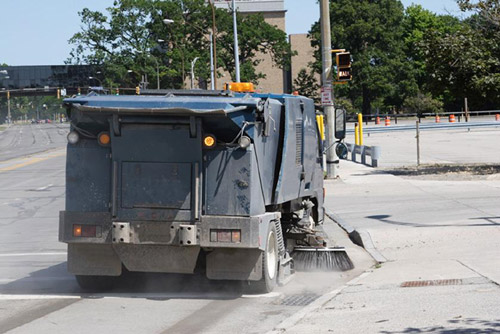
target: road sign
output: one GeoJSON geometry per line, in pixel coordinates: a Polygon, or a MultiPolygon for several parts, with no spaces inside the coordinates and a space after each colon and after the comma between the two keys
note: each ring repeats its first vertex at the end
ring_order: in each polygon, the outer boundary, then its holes
{"type": "Polygon", "coordinates": [[[333,106],[333,101],[332,86],[328,85],[326,85],[321,88],[321,104],[324,106],[333,106]]]}

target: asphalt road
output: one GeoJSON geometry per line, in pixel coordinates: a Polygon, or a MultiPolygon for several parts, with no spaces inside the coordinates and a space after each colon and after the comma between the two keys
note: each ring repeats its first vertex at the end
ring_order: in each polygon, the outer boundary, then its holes
{"type": "Polygon", "coordinates": [[[24,156],[40,152],[51,149],[60,148],[66,144],[66,138],[69,128],[69,124],[61,124],[54,123],[50,124],[40,124],[18,125],[12,125],[5,130],[0,132],[0,161],[24,156]]]}
{"type": "Polygon", "coordinates": [[[326,232],[335,238],[337,244],[347,247],[350,255],[356,265],[356,269],[343,273],[298,273],[290,284],[266,295],[247,295],[245,287],[240,283],[212,282],[200,276],[145,274],[128,275],[121,280],[116,289],[109,293],[99,294],[82,294],[73,277],[66,273],[66,246],[58,242],[58,212],[64,209],[65,138],[67,127],[48,125],[13,126],[0,135],[0,333],[107,333],[111,332],[124,333],[262,333],[273,329],[283,323],[298,320],[295,315],[321,296],[337,289],[373,265],[372,259],[362,250],[350,242],[342,231],[330,221],[325,226],[326,232]]]}

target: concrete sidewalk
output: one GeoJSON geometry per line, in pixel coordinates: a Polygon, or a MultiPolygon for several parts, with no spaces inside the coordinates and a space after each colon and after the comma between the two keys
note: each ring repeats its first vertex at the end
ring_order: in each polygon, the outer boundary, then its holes
{"type": "Polygon", "coordinates": [[[376,247],[389,261],[369,271],[340,290],[332,292],[331,296],[294,326],[286,329],[286,333],[500,333],[500,182],[498,178],[466,181],[428,180],[420,178],[403,178],[383,173],[374,169],[342,160],[341,169],[341,179],[326,182],[327,193],[326,207],[357,229],[370,233],[376,247]]]}

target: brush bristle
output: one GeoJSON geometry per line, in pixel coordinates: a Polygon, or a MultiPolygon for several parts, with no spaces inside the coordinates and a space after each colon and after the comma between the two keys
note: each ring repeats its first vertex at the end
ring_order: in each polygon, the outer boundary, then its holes
{"type": "Polygon", "coordinates": [[[327,251],[323,250],[319,251],[295,250],[291,254],[294,260],[294,268],[298,271],[344,271],[353,269],[354,265],[345,251],[346,250],[331,250],[327,251]]]}

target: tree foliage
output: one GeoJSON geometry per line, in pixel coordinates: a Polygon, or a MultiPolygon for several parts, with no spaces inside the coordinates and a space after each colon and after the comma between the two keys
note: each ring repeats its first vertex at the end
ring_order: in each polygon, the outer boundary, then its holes
{"type": "MultiPolygon", "coordinates": [[[[135,86],[143,75],[147,75],[151,82],[159,70],[162,88],[182,88],[190,70],[191,61],[198,56],[195,70],[196,76],[203,81],[207,81],[210,76],[209,34],[212,24],[212,11],[204,0],[115,0],[114,4],[103,13],[86,9],[79,13],[82,21],[81,31],[74,34],[69,42],[75,45],[68,62],[92,64],[103,67],[103,76],[109,85],[116,84],[135,86]],[[174,22],[167,25],[163,23],[164,18],[174,22]]],[[[259,62],[255,56],[258,52],[270,54],[275,64],[280,67],[288,67],[292,52],[285,33],[277,28],[266,23],[261,15],[238,16],[240,45],[241,79],[247,81],[257,82],[266,75],[255,70],[259,62]]],[[[228,11],[215,8],[217,31],[216,37],[218,76],[228,71],[234,79],[235,66],[233,52],[233,42],[232,19],[228,11]]]]}
{"type": "MultiPolygon", "coordinates": [[[[338,90],[339,94],[350,98],[356,107],[366,114],[371,113],[373,103],[378,101],[387,106],[395,106],[400,109],[406,95],[414,93],[418,88],[411,73],[412,69],[405,60],[402,21],[404,17],[403,5],[397,0],[381,0],[377,1],[363,0],[354,2],[349,0],[337,0],[330,3],[332,42],[334,48],[343,48],[348,50],[354,55],[353,70],[353,80],[349,85],[338,90]]],[[[317,49],[317,58],[319,59],[320,28],[317,22],[309,33],[313,36],[313,44],[317,49]]],[[[317,63],[317,69],[321,64],[317,63]]]]}
{"type": "Polygon", "coordinates": [[[305,69],[301,69],[298,74],[293,83],[293,90],[298,91],[300,95],[306,96],[313,99],[316,103],[320,103],[320,98],[319,93],[320,87],[315,78],[314,72],[310,71],[309,72],[305,69]]]}
{"type": "Polygon", "coordinates": [[[423,94],[419,92],[416,96],[408,97],[404,102],[404,110],[408,113],[421,115],[427,113],[436,114],[442,112],[443,102],[435,99],[429,94],[423,94]]]}
{"type": "Polygon", "coordinates": [[[485,21],[496,26],[500,26],[500,0],[457,0],[457,2],[463,11],[474,11],[485,21]]]}
{"type": "MultiPolygon", "coordinates": [[[[475,15],[462,19],[449,15],[438,15],[427,10],[418,5],[411,5],[404,10],[400,0],[362,0],[355,2],[347,0],[333,0],[330,5],[330,10],[332,25],[332,48],[344,48],[350,51],[353,56],[353,80],[347,85],[335,88],[336,95],[351,100],[355,108],[366,114],[378,110],[383,113],[394,111],[415,110],[415,106],[427,110],[437,110],[441,108],[450,111],[461,110],[465,96],[469,101],[469,106],[473,109],[498,109],[500,104],[500,0],[456,0],[463,10],[475,11],[475,15]]],[[[314,68],[317,73],[321,73],[321,64],[319,23],[315,23],[310,32],[313,39],[312,44],[316,48],[314,68]]]]}

